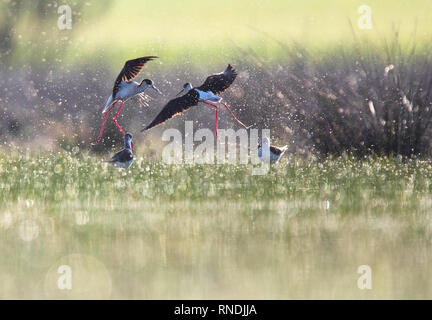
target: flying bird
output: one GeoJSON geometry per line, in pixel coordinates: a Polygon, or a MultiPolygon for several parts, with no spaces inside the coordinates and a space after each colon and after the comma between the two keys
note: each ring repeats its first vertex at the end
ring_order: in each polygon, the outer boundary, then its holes
{"type": "Polygon", "coordinates": [[[134,159],[132,149],[132,137],[128,132],[124,137],[124,149],[114,155],[108,162],[116,166],[124,168],[128,168],[132,163],[134,159]]]}
{"type": "Polygon", "coordinates": [[[282,155],[287,151],[288,147],[286,144],[284,147],[280,147],[271,146],[270,143],[269,139],[265,137],[265,138],[261,139],[261,141],[258,146],[258,157],[263,161],[274,163],[278,162],[282,155]]]}
{"type": "Polygon", "coordinates": [[[234,81],[237,75],[236,70],[229,64],[225,71],[220,73],[209,76],[201,86],[195,88],[189,83],[184,84],[183,88],[178,95],[186,91],[185,95],[170,100],[152,122],[141,130],[142,131],[148,130],[162,123],[171,118],[188,110],[190,107],[198,105],[199,101],[211,106],[215,107],[216,112],[215,125],[215,131],[217,137],[217,130],[218,110],[219,106],[210,102],[219,103],[225,106],[235,120],[242,126],[247,129],[249,128],[236,118],[229,108],[218,95],[227,89],[234,81]]]}
{"type": "Polygon", "coordinates": [[[104,116],[101,130],[96,142],[97,145],[101,139],[106,121],[109,113],[117,102],[121,102],[116,114],[112,120],[119,130],[120,130],[124,136],[126,134],[117,122],[117,118],[124,103],[124,102],[137,95],[140,100],[140,104],[145,98],[144,91],[148,88],[152,88],[160,94],[161,93],[152,80],[148,79],[144,79],[139,83],[132,80],[137,77],[147,62],[157,58],[156,56],[148,56],[127,61],[115,81],[112,93],[106,103],[102,112],[104,116]]]}

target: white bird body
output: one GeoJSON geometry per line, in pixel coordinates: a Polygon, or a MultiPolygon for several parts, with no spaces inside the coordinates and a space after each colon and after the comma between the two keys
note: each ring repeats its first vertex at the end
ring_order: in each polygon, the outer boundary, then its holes
{"type": "Polygon", "coordinates": [[[276,147],[270,145],[270,142],[268,138],[263,138],[261,143],[258,147],[258,156],[263,162],[277,163],[279,160],[287,150],[289,146],[285,145],[285,146],[280,148],[276,147]]]}
{"type": "Polygon", "coordinates": [[[140,85],[140,84],[134,81],[128,82],[124,81],[120,83],[118,93],[117,91],[116,95],[114,100],[112,94],[111,94],[106,103],[102,112],[103,113],[105,113],[116,100],[120,100],[124,102],[135,96],[143,93],[150,86],[144,83],[140,85]]]}
{"type": "MultiPolygon", "coordinates": [[[[120,101],[120,105],[115,115],[112,119],[113,122],[123,135],[127,135],[117,122],[117,118],[123,106],[124,102],[134,96],[137,96],[141,105],[145,105],[146,96],[143,92],[149,87],[160,93],[159,89],[156,88],[152,80],[148,79],[144,79],[139,83],[133,81],[141,71],[146,63],[156,58],[156,56],[148,56],[127,61],[115,80],[112,93],[107,100],[102,112],[104,115],[102,126],[98,137],[96,141],[96,144],[100,142],[104,129],[107,118],[109,113],[116,103],[120,101]]],[[[132,150],[134,149],[132,143],[132,150]]]]}
{"type": "Polygon", "coordinates": [[[127,168],[132,164],[134,160],[132,148],[132,137],[129,133],[125,135],[125,140],[124,149],[119,152],[116,153],[108,162],[112,164],[117,167],[126,168],[127,168]]]}
{"type": "Polygon", "coordinates": [[[216,111],[215,118],[215,132],[217,137],[217,118],[219,106],[212,103],[220,103],[226,108],[237,123],[247,129],[250,129],[236,118],[229,108],[218,95],[230,87],[237,75],[235,69],[229,64],[224,72],[219,73],[208,76],[202,85],[194,88],[191,83],[185,83],[182,90],[177,95],[177,96],[185,92],[185,94],[169,101],[152,122],[141,130],[142,131],[148,130],[156,126],[161,124],[177,115],[182,114],[192,107],[197,106],[199,102],[201,102],[214,107],[216,111]]]}
{"type": "Polygon", "coordinates": [[[134,160],[133,159],[126,162],[115,161],[111,162],[114,166],[122,168],[127,168],[132,164],[134,160]]]}
{"type": "Polygon", "coordinates": [[[222,98],[212,93],[214,92],[210,91],[203,91],[196,88],[192,89],[196,91],[199,93],[200,99],[201,100],[209,101],[214,102],[219,102],[223,99],[222,98]]]}
{"type": "Polygon", "coordinates": [[[124,81],[120,83],[119,89],[115,98],[120,100],[125,101],[129,99],[139,93],[144,92],[144,91],[148,86],[144,84],[141,87],[140,84],[135,81],[132,81],[128,82],[124,81]]]}

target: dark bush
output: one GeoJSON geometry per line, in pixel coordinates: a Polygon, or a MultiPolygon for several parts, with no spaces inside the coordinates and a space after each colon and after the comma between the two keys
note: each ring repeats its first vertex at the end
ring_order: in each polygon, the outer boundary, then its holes
{"type": "MultiPolygon", "coordinates": [[[[222,95],[241,121],[257,128],[271,128],[272,136],[281,143],[289,143],[292,152],[306,152],[311,151],[323,156],[348,153],[359,156],[370,154],[430,157],[432,144],[432,52],[428,46],[417,48],[414,43],[403,47],[396,36],[389,44],[384,41],[379,44],[361,40],[319,53],[312,53],[298,45],[283,46],[287,56],[284,62],[265,62],[251,50],[244,52],[242,61],[227,61],[235,66],[239,74],[233,85],[222,95]]],[[[121,146],[123,137],[109,120],[101,145],[91,146],[98,135],[102,118],[100,111],[111,90],[116,71],[109,71],[106,65],[99,64],[95,71],[85,66],[74,68],[68,72],[54,67],[51,71],[27,67],[10,74],[5,65],[0,72],[0,85],[3,89],[0,93],[0,137],[3,142],[18,139],[30,147],[37,146],[31,141],[56,141],[52,147],[70,148],[74,144],[82,150],[89,149],[100,152],[121,146]]],[[[225,68],[225,63],[218,67],[205,66],[199,71],[193,68],[179,66],[165,70],[160,69],[151,76],[165,94],[151,99],[149,108],[142,108],[134,99],[127,103],[119,118],[119,123],[133,134],[137,143],[161,133],[164,128],[173,127],[184,128],[184,120],[195,120],[194,128],[206,127],[214,129],[214,111],[204,106],[194,107],[183,115],[169,121],[159,128],[145,134],[138,133],[141,126],[150,122],[168,100],[172,99],[186,80],[198,86],[207,75],[225,68]]],[[[220,113],[219,128],[239,128],[223,108],[220,113]]]]}
{"type": "MultiPolygon", "coordinates": [[[[329,53],[312,55],[305,49],[297,45],[285,48],[289,57],[286,65],[269,66],[252,53],[248,54],[250,60],[256,65],[261,65],[262,83],[271,83],[271,87],[259,93],[266,97],[271,97],[270,101],[263,101],[255,107],[266,109],[274,115],[270,126],[280,137],[284,137],[286,131],[291,132],[296,145],[308,146],[321,155],[338,155],[349,153],[361,156],[370,154],[412,156],[429,156],[432,144],[432,54],[428,47],[416,48],[415,44],[402,47],[396,35],[392,42],[377,44],[362,40],[357,40],[355,46],[342,46],[329,53]]],[[[248,90],[253,90],[253,84],[248,90]]]]}

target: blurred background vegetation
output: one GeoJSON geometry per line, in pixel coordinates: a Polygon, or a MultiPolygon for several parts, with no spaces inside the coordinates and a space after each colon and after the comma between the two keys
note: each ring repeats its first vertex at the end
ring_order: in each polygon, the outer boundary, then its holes
{"type": "MultiPolygon", "coordinates": [[[[121,145],[122,137],[110,122],[101,146],[90,147],[98,133],[101,120],[100,111],[110,93],[115,78],[125,60],[144,55],[156,55],[161,58],[147,65],[142,76],[152,78],[165,94],[162,98],[154,95],[149,108],[143,108],[134,100],[128,102],[119,119],[120,125],[135,134],[135,141],[152,154],[152,137],[167,127],[183,127],[184,120],[196,120],[195,128],[212,127],[213,115],[207,108],[197,108],[146,135],[137,134],[142,125],[149,122],[187,80],[199,85],[209,73],[222,71],[227,63],[235,64],[240,76],[224,97],[243,121],[261,128],[271,128],[273,138],[289,143],[293,152],[316,152],[323,155],[347,152],[413,155],[429,155],[429,87],[431,83],[428,45],[432,23],[429,17],[432,5],[428,0],[402,1],[381,0],[370,3],[355,0],[261,1],[156,1],[37,1],[3,0],[0,4],[0,138],[3,146],[41,150],[70,149],[77,145],[83,150],[103,151],[121,145]],[[72,29],[59,30],[57,23],[59,18],[58,7],[65,4],[72,8],[72,29]],[[365,31],[358,28],[359,6],[371,5],[373,28],[365,31]],[[387,80],[381,76],[388,65],[394,66],[387,80]],[[354,132],[365,132],[353,143],[348,139],[354,132]],[[413,113],[402,112],[411,101],[413,113]],[[372,120],[370,111],[371,102],[377,109],[372,120]],[[327,80],[331,74],[347,75],[334,77],[331,83],[327,80]]],[[[237,128],[222,111],[220,128],[237,128]]]]}
{"type": "Polygon", "coordinates": [[[157,54],[163,59],[160,63],[178,65],[183,63],[198,64],[218,64],[242,55],[235,47],[254,47],[260,55],[272,60],[277,60],[284,57],[284,51],[272,41],[295,41],[324,50],[336,43],[342,43],[352,38],[347,24],[348,20],[356,22],[360,16],[357,9],[365,4],[372,6],[373,29],[363,31],[377,37],[389,34],[391,24],[403,27],[403,37],[407,38],[415,26],[422,31],[419,35],[423,39],[429,36],[427,30],[431,30],[432,22],[429,17],[432,7],[432,2],[425,0],[403,1],[378,0],[371,3],[355,0],[330,0],[325,2],[318,0],[299,1],[291,0],[242,0],[236,1],[222,0],[217,2],[192,0],[178,1],[165,0],[157,1],[93,1],[89,0],[61,1],[38,0],[34,1],[3,0],[0,5],[1,14],[2,56],[18,65],[31,63],[45,68],[55,62],[81,64],[89,61],[119,64],[127,57],[144,54],[157,54]],[[73,26],[71,30],[58,30],[58,7],[64,3],[73,9],[73,26]]]}

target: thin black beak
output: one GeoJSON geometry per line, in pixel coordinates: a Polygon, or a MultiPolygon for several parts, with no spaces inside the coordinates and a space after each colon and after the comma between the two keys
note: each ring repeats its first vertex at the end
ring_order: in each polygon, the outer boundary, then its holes
{"type": "Polygon", "coordinates": [[[184,87],[176,96],[178,96],[185,91],[184,87]]]}
{"type": "Polygon", "coordinates": [[[153,89],[161,95],[162,95],[161,91],[155,86],[153,85],[150,87],[153,89]]]}

